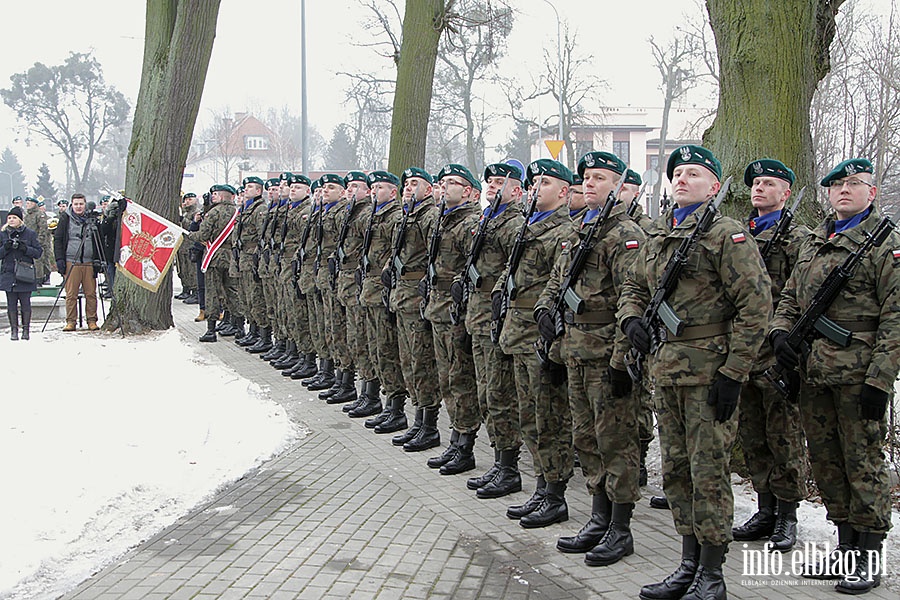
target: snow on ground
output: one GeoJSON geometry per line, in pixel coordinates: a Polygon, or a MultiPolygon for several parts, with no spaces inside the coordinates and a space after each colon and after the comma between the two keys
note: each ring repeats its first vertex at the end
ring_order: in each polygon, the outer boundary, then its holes
{"type": "Polygon", "coordinates": [[[239,376],[215,359],[194,353],[175,330],[127,339],[117,335],[61,332],[33,333],[31,342],[1,340],[0,452],[5,480],[0,499],[0,598],[6,600],[55,598],[190,511],[220,487],[234,481],[299,437],[281,406],[267,398],[257,385],[239,376]]]}

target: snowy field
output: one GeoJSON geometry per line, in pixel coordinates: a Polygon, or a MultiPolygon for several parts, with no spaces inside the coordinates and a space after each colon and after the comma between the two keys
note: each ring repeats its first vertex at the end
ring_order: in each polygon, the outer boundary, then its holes
{"type": "Polygon", "coordinates": [[[298,435],[281,406],[265,397],[259,387],[212,358],[196,354],[175,330],[134,338],[88,333],[63,334],[58,327],[43,334],[33,332],[31,342],[10,342],[7,330],[0,342],[2,393],[0,404],[0,448],[5,482],[0,499],[0,599],[48,599],[57,597],[179,518],[223,486],[287,447],[298,435]]]}

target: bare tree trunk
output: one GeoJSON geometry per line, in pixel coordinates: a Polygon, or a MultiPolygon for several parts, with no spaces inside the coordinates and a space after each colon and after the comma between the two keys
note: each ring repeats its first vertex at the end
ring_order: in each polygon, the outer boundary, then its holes
{"type": "Polygon", "coordinates": [[[410,166],[424,166],[428,124],[438,46],[445,23],[445,0],[407,0],[402,32],[402,41],[393,106],[389,162],[388,169],[398,174],[410,166]]]}
{"type": "MultiPolygon", "coordinates": [[[[747,2],[740,0],[707,0],[710,23],[716,39],[720,69],[720,91],[716,118],[702,139],[723,163],[723,175],[732,175],[740,183],[745,166],[755,158],[768,157],[780,159],[797,173],[798,186],[814,183],[814,158],[810,129],[810,106],[817,83],[830,70],[829,49],[834,34],[835,14],[844,0],[817,2],[806,0],[787,0],[777,3],[747,2]]],[[[726,212],[736,216],[745,216],[749,207],[749,192],[744,185],[735,185],[730,189],[739,202],[730,202],[726,212]]],[[[815,218],[809,211],[820,208],[809,201],[801,210],[807,219],[815,218]]]]}
{"type": "MultiPolygon", "coordinates": [[[[183,172],[199,107],[214,39],[220,0],[147,0],[145,46],[141,81],[127,161],[126,194],[142,205],[173,221],[177,221],[177,209],[183,172]]],[[[116,278],[114,305],[105,327],[110,329],[118,325],[120,314],[125,332],[142,332],[154,329],[165,329],[174,325],[171,311],[172,279],[170,270],[156,293],[152,293],[121,277],[116,278]]]]}

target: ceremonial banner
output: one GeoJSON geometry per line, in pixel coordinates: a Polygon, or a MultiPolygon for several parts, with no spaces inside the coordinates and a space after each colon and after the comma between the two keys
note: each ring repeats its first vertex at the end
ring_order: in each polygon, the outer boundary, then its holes
{"type": "Polygon", "coordinates": [[[138,285],[155,293],[171,265],[182,241],[185,230],[131,200],[127,199],[121,220],[121,246],[117,270],[138,285]]]}

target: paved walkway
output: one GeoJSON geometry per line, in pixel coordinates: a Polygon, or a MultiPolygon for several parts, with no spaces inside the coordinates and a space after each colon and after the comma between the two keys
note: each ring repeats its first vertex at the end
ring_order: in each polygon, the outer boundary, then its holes
{"type": "MultiPolygon", "coordinates": [[[[65,597],[69,600],[163,598],[169,599],[292,598],[334,599],[467,598],[537,599],[636,598],[641,585],[661,579],[673,569],[681,555],[669,512],[650,509],[645,500],[636,508],[634,520],[635,554],[608,568],[587,568],[581,555],[563,555],[554,548],[559,535],[572,535],[589,518],[590,502],[580,473],[570,482],[568,523],[527,531],[505,516],[506,505],[525,501],[534,486],[529,457],[523,452],[524,492],[507,498],[480,501],[464,485],[469,474],[444,477],[424,465],[426,459],[438,452],[406,453],[390,444],[390,435],[376,435],[335,406],[328,405],[224,337],[216,345],[193,342],[206,326],[192,322],[197,309],[174,301],[175,322],[186,338],[202,352],[211,352],[243,376],[268,387],[272,398],[284,406],[294,421],[310,431],[292,449],[265,464],[124,557],[121,563],[98,573],[65,597]]],[[[838,597],[828,582],[812,582],[791,577],[742,578],[742,548],[734,543],[725,568],[730,598],[796,599],[838,597]]],[[[489,466],[493,455],[484,435],[477,442],[478,475],[489,466]]],[[[896,598],[884,584],[867,598],[896,598]]],[[[752,543],[749,548],[759,550],[763,544],[752,543]]],[[[446,432],[446,413],[440,422],[446,432]]]]}

